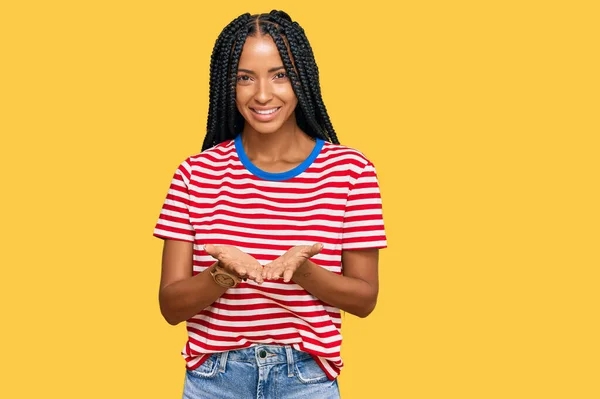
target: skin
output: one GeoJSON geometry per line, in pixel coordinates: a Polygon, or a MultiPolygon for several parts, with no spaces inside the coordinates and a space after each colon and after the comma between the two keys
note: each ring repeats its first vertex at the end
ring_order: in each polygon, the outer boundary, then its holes
{"type": "MultiPolygon", "coordinates": [[[[249,158],[255,166],[268,172],[277,173],[290,170],[305,160],[314,148],[315,142],[297,126],[294,112],[297,100],[275,44],[269,36],[247,37],[240,59],[236,92],[236,103],[238,110],[246,120],[242,136],[242,143],[249,158]],[[260,121],[253,115],[254,109],[267,109],[278,108],[276,117],[269,121],[260,121]]],[[[295,246],[273,261],[263,266],[253,257],[230,245],[205,245],[205,251],[216,260],[215,264],[236,275],[261,283],[265,280],[274,280],[282,278],[286,281],[291,280],[322,301],[360,317],[365,317],[371,313],[376,304],[378,292],[378,249],[342,251],[343,275],[338,275],[327,270],[309,260],[322,250],[322,243],[310,245],[295,246]]],[[[210,305],[228,289],[217,285],[210,274],[210,269],[193,276],[192,267],[193,243],[168,239],[164,241],[159,300],[162,314],[169,323],[175,325],[192,317],[210,305]]]]}

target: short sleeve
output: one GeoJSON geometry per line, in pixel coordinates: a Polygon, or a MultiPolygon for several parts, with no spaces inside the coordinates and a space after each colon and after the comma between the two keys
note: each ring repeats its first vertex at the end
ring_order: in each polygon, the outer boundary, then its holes
{"type": "Polygon", "coordinates": [[[342,230],[342,250],[378,248],[387,248],[387,242],[383,220],[381,196],[375,168],[373,164],[369,162],[365,166],[356,179],[350,189],[346,205],[342,230]]]}
{"type": "Polygon", "coordinates": [[[195,235],[194,229],[190,220],[190,198],[189,187],[191,175],[191,167],[186,159],[177,169],[173,177],[165,200],[161,210],[159,218],[154,229],[153,236],[163,239],[172,239],[193,242],[195,235]]]}

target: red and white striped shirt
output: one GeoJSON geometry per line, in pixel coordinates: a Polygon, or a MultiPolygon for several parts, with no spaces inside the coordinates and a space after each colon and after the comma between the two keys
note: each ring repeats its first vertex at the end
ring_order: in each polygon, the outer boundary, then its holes
{"type": "MultiPolygon", "coordinates": [[[[382,214],[381,198],[374,166],[364,155],[353,149],[318,139],[311,155],[298,167],[283,173],[271,173],[260,170],[248,160],[239,136],[185,160],[176,171],[154,231],[156,237],[194,242],[193,275],[203,272],[215,262],[203,249],[204,244],[233,245],[256,258],[263,265],[277,258],[293,246],[324,243],[322,251],[310,260],[335,274],[342,274],[341,254],[343,250],[387,247],[382,214]]],[[[182,351],[188,369],[195,369],[212,353],[244,348],[257,344],[283,344],[310,353],[331,379],[338,376],[343,364],[340,354],[342,340],[340,310],[321,301],[293,282],[265,281],[261,286],[250,280],[228,290],[211,305],[187,321],[188,340],[182,351]]]]}

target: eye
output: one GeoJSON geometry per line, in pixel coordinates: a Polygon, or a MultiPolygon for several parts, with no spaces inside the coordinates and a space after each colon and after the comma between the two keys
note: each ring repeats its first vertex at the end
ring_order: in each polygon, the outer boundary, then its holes
{"type": "Polygon", "coordinates": [[[287,77],[287,74],[284,72],[280,72],[275,75],[276,80],[277,79],[282,79],[287,77]]]}
{"type": "Polygon", "coordinates": [[[250,77],[247,75],[240,75],[237,77],[237,81],[240,82],[246,82],[250,80],[250,77]]]}

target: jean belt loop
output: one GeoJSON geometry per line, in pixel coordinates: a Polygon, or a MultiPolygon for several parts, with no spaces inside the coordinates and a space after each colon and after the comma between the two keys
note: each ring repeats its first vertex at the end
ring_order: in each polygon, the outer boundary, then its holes
{"type": "Polygon", "coordinates": [[[219,364],[219,372],[224,373],[226,368],[226,364],[228,357],[228,351],[225,351],[221,353],[219,364]]]}
{"type": "Polygon", "coordinates": [[[293,377],[294,375],[294,355],[292,347],[288,345],[285,346],[286,352],[287,361],[288,369],[288,377],[293,377]]]}

